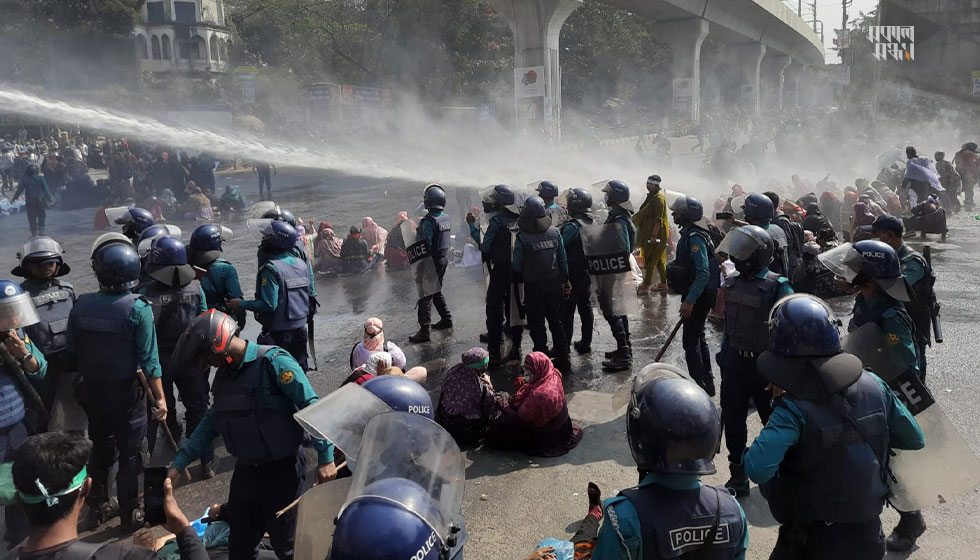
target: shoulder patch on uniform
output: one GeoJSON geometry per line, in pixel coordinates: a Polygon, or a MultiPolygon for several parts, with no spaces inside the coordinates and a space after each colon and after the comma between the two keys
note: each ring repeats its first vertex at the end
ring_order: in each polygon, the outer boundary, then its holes
{"type": "Polygon", "coordinates": [[[691,251],[693,252],[697,252],[700,250],[700,246],[698,244],[694,243],[692,243],[691,246],[691,251]]]}
{"type": "Polygon", "coordinates": [[[287,384],[291,383],[294,379],[294,373],[289,370],[284,370],[279,376],[279,381],[283,384],[287,384]]]}
{"type": "Polygon", "coordinates": [[[25,331],[23,341],[26,344],[32,343],[31,342],[30,338],[25,331]]]}
{"type": "Polygon", "coordinates": [[[887,336],[889,344],[898,344],[900,340],[898,335],[893,333],[888,333],[887,336]]]}
{"type": "Polygon", "coordinates": [[[266,286],[268,282],[268,278],[264,276],[261,277],[261,283],[260,281],[261,286],[266,286]]]}

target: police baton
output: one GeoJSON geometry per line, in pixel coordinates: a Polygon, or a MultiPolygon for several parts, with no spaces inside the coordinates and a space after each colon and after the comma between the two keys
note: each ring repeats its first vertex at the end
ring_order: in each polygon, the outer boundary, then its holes
{"type": "MultiPolygon", "coordinates": [[[[276,512],[275,516],[276,520],[289,511],[297,506],[301,500],[303,496],[301,495],[288,505],[282,509],[276,512]]],[[[337,471],[338,471],[347,465],[346,460],[335,466],[337,471]]]]}
{"type": "MultiPolygon", "coordinates": [[[[165,419],[159,421],[163,427],[169,443],[175,453],[179,453],[179,447],[165,419]]],[[[137,369],[137,373],[145,392],[150,398],[153,394],[146,377],[142,369],[137,369]]],[[[190,481],[191,477],[189,470],[185,467],[183,473],[187,480],[190,481]]]]}
{"type": "Polygon", "coordinates": [[[654,362],[659,362],[663,356],[682,325],[684,320],[680,319],[675,326],[654,360],[654,362]]]}

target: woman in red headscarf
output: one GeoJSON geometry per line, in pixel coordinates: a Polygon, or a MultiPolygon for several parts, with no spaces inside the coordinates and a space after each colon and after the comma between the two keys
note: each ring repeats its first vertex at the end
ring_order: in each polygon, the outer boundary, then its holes
{"type": "Polygon", "coordinates": [[[387,241],[384,246],[385,266],[389,269],[401,268],[409,265],[405,239],[403,235],[403,229],[408,228],[413,234],[417,226],[409,217],[407,212],[403,211],[399,213],[395,224],[388,235],[387,241]],[[407,221],[407,225],[402,224],[407,221]]]}
{"type": "Polygon", "coordinates": [[[388,235],[387,231],[379,226],[371,217],[364,217],[362,220],[362,236],[367,243],[372,254],[379,254],[383,253],[388,235]]]}
{"type": "Polygon", "coordinates": [[[314,243],[314,254],[315,270],[318,272],[327,272],[336,267],[342,262],[341,251],[343,240],[337,236],[328,222],[321,222],[318,229],[316,239],[314,243]]]}
{"type": "Polygon", "coordinates": [[[571,422],[566,403],[561,374],[553,365],[550,359],[543,352],[532,352],[525,357],[523,368],[523,383],[511,398],[507,407],[501,410],[501,415],[493,421],[487,441],[493,446],[501,449],[516,450],[532,456],[553,457],[564,455],[576,446],[582,438],[581,428],[571,422]]]}

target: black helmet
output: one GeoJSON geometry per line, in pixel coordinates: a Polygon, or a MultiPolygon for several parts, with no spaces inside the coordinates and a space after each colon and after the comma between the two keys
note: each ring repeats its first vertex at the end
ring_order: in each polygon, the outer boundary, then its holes
{"type": "Polygon", "coordinates": [[[744,204],[744,214],[745,220],[751,223],[759,222],[768,225],[775,216],[773,201],[767,195],[756,193],[752,193],[746,197],[744,204]]]}
{"type": "Polygon", "coordinates": [[[446,193],[438,184],[433,184],[425,187],[423,198],[423,205],[426,210],[444,210],[446,203],[446,193]]]}
{"type": "Polygon", "coordinates": [[[22,265],[29,261],[37,261],[42,262],[52,260],[58,260],[58,266],[54,276],[58,277],[63,276],[70,272],[70,268],[68,264],[64,262],[64,255],[66,252],[58,242],[51,238],[46,236],[38,236],[30,239],[17,254],[20,264],[13,269],[11,273],[18,276],[25,276],[25,272],[22,265]]]}
{"type": "Polygon", "coordinates": [[[587,212],[591,209],[593,202],[592,196],[587,190],[580,188],[573,188],[568,191],[567,202],[567,211],[571,214],[575,214],[587,212]]]}
{"type": "Polygon", "coordinates": [[[634,383],[627,415],[627,434],[632,454],[639,470],[669,474],[701,475],[714,474],[716,470],[712,460],[717,450],[721,435],[720,414],[709,396],[697,384],[666,364],[654,364],[656,371],[651,375],[640,374],[634,383]]]}
{"type": "Polygon", "coordinates": [[[201,351],[206,351],[218,356],[222,356],[225,363],[232,364],[232,359],[229,353],[230,343],[238,329],[238,325],[232,317],[219,311],[212,309],[199,315],[190,322],[184,333],[180,336],[172,356],[172,364],[177,365],[184,365],[193,362],[201,351]]]}
{"type": "Polygon", "coordinates": [[[559,188],[553,181],[542,181],[537,185],[536,191],[539,196],[543,198],[556,198],[559,194],[559,188]]]}
{"type": "Polygon", "coordinates": [[[101,289],[106,292],[117,293],[132,289],[138,284],[140,273],[140,259],[135,249],[127,245],[116,243],[101,247],[93,257],[93,267],[101,289]]]}
{"type": "Polygon", "coordinates": [[[728,255],[741,275],[752,278],[770,264],[775,249],[775,245],[770,235],[761,227],[753,225],[736,227],[728,233],[719,245],[717,251],[728,255]]]}

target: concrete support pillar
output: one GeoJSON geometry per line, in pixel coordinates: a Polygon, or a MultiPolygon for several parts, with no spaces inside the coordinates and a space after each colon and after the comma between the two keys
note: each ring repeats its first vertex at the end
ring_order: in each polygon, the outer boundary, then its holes
{"type": "Polygon", "coordinates": [[[784,80],[783,103],[783,107],[798,107],[801,105],[799,84],[801,76],[805,70],[805,65],[795,60],[784,72],[784,80]]]}
{"type": "Polygon", "coordinates": [[[515,50],[515,101],[517,113],[518,130],[527,134],[542,135],[552,140],[559,140],[561,131],[561,73],[559,61],[559,39],[562,26],[569,15],[582,4],[582,0],[488,0],[491,7],[507,19],[513,35],[515,50]]]}
{"type": "Polygon", "coordinates": [[[706,20],[697,18],[679,21],[656,25],[657,37],[669,46],[672,65],[672,115],[677,118],[683,118],[698,121],[700,116],[700,61],[701,47],[708,34],[709,26],[706,20]]]}
{"type": "Polygon", "coordinates": [[[748,115],[758,115],[760,111],[760,84],[761,64],[766,52],[766,47],[761,43],[750,43],[746,44],[734,45],[730,47],[736,54],[738,59],[741,63],[741,105],[748,115]]]}
{"type": "Polygon", "coordinates": [[[772,109],[779,110],[783,108],[783,91],[785,78],[784,73],[786,69],[792,62],[792,58],[787,55],[772,52],[765,55],[762,63],[761,76],[763,87],[763,104],[766,109],[772,109]]]}

